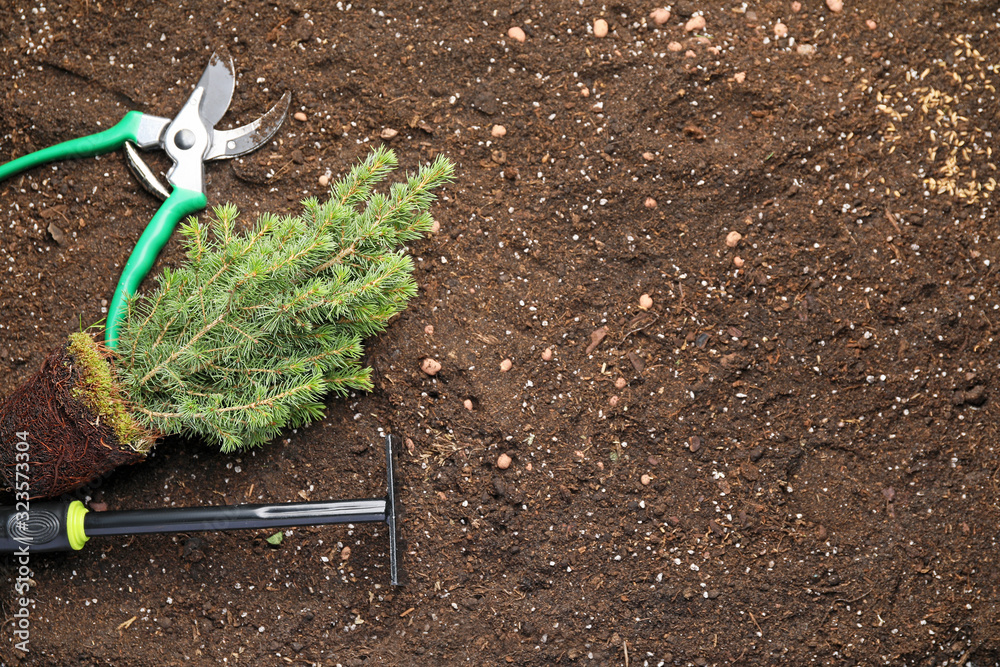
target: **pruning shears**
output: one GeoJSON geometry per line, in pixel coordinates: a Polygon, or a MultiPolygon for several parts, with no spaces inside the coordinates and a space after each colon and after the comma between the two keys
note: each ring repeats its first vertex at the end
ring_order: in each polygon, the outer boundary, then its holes
{"type": "Polygon", "coordinates": [[[213,128],[228,110],[235,84],[235,72],[231,56],[224,48],[213,54],[199,81],[181,109],[172,120],[131,110],[114,126],[101,132],[63,142],[23,156],[0,166],[0,181],[33,167],[60,159],[95,156],[124,147],[128,164],[145,187],[162,199],[163,203],[147,226],[128,259],[109,307],[104,341],[111,350],[117,347],[120,325],[125,313],[126,298],[132,297],[180,220],[207,207],[204,162],[211,160],[234,158],[253,151],[266,144],[285,121],[292,96],[288,91],[272,108],[252,123],[230,130],[218,131],[213,128]],[[142,149],[163,149],[174,162],[166,177],[171,189],[163,185],[135,150],[136,146],[142,149]]]}

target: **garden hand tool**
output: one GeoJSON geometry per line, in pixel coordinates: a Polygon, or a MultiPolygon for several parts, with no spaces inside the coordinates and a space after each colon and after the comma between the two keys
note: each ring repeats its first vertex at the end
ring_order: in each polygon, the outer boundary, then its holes
{"type": "Polygon", "coordinates": [[[232,130],[218,131],[213,128],[228,110],[235,84],[233,60],[224,48],[213,54],[198,83],[177,115],[172,119],[154,116],[137,111],[130,111],[113,127],[95,134],[70,140],[23,156],[0,166],[0,181],[35,166],[61,159],[91,156],[111,152],[124,145],[128,162],[143,184],[164,201],[142,234],[126,264],[109,307],[105,337],[106,345],[113,350],[117,347],[119,326],[125,314],[126,299],[133,295],[180,220],[206,207],[204,163],[210,160],[233,158],[253,151],[267,143],[285,119],[292,98],[287,91],[274,106],[254,122],[232,130]],[[174,162],[166,177],[172,189],[161,184],[133,147],[132,143],[143,149],[162,148],[174,162]]]}
{"type": "Polygon", "coordinates": [[[389,534],[389,574],[392,585],[400,585],[403,577],[399,567],[398,521],[400,512],[395,495],[394,455],[392,438],[387,434],[385,442],[386,455],[387,493],[386,497],[337,501],[318,501],[275,504],[239,505],[96,512],[91,514],[81,501],[23,502],[11,507],[0,507],[0,553],[26,554],[44,552],[80,550],[91,537],[100,536],[208,531],[373,522],[386,523],[389,534]]]}

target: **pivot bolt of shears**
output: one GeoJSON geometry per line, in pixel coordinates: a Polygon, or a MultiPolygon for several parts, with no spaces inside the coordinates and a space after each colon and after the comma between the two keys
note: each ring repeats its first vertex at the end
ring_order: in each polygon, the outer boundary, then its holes
{"type": "Polygon", "coordinates": [[[194,146],[196,139],[194,132],[189,129],[182,129],[175,135],[174,142],[177,147],[183,150],[187,150],[194,146]]]}

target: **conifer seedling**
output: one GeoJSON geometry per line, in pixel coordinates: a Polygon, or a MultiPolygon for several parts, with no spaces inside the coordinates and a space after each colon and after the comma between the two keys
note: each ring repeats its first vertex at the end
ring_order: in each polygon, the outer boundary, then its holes
{"type": "Polygon", "coordinates": [[[141,461],[160,438],[173,433],[203,439],[228,452],[262,446],[286,428],[303,426],[323,417],[325,395],[371,389],[370,369],[361,366],[363,340],[382,331],[416,293],[412,262],[403,247],[431,230],[433,190],[452,179],[453,165],[441,156],[381,194],[373,189],[397,166],[393,151],[380,147],[331,187],[327,200],[307,199],[299,216],[261,215],[246,231],[237,231],[238,210],[231,206],[217,207],[208,222],[192,218],[180,228],[187,257],[178,269],[164,269],[154,288],[129,300],[116,351],[106,350],[85,333],[70,334],[68,343],[48,356],[39,372],[0,404],[0,462],[6,488],[15,490],[18,434],[29,434],[31,497],[52,497],[87,484],[120,465],[141,461]]]}

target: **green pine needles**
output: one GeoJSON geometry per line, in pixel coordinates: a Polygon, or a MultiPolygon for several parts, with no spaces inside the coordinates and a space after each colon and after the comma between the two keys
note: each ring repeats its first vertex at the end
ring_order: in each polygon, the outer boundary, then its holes
{"type": "Polygon", "coordinates": [[[433,221],[427,210],[434,200],[433,189],[452,180],[453,166],[442,156],[381,195],[372,190],[397,164],[392,150],[380,148],[333,186],[329,200],[306,199],[303,213],[295,218],[263,214],[248,232],[236,232],[237,210],[231,206],[218,207],[207,225],[193,218],[181,228],[189,261],[178,270],[164,271],[155,290],[130,299],[120,335],[116,365],[119,382],[137,422],[154,431],[204,437],[229,451],[262,445],[286,427],[298,427],[323,417],[323,395],[371,389],[370,369],[361,367],[362,340],[382,330],[416,292],[412,261],[400,247],[430,231],[433,221]]]}

